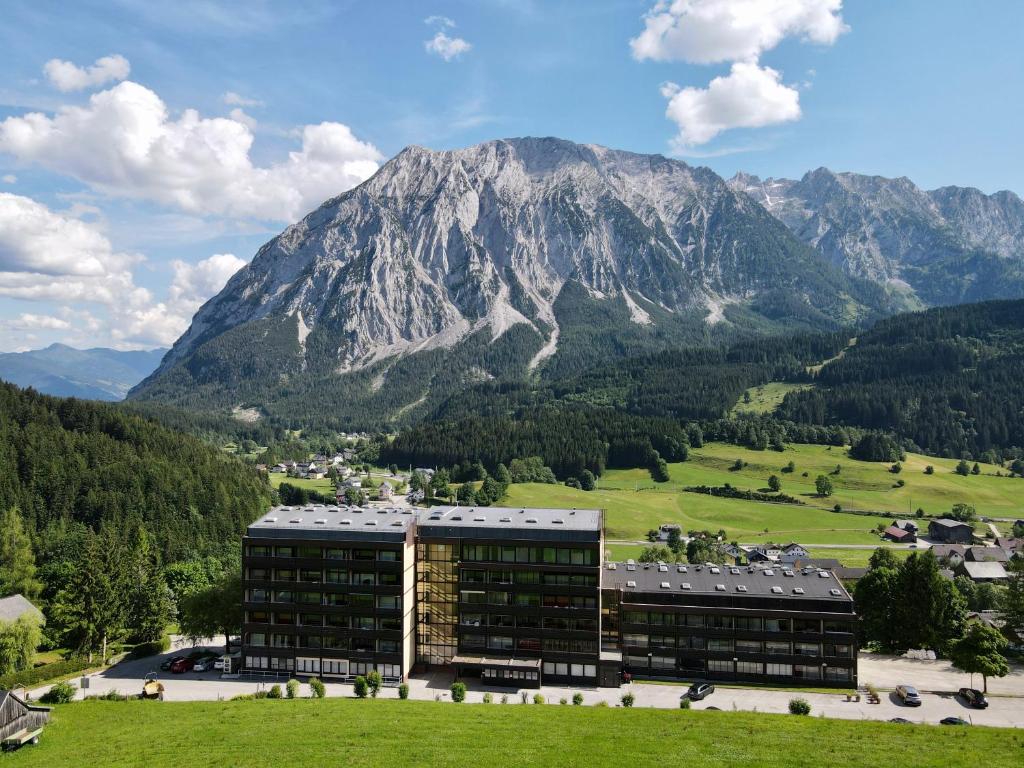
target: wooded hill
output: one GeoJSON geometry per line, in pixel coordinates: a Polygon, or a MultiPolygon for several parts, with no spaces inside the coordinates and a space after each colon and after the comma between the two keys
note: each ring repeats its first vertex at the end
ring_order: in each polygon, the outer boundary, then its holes
{"type": "Polygon", "coordinates": [[[117,406],[79,400],[54,398],[0,383],[0,509],[18,508],[32,537],[44,540],[51,538],[46,531],[79,522],[97,531],[104,526],[128,532],[141,523],[167,562],[234,550],[241,531],[270,503],[270,486],[254,469],[192,436],[181,434],[117,406]]]}

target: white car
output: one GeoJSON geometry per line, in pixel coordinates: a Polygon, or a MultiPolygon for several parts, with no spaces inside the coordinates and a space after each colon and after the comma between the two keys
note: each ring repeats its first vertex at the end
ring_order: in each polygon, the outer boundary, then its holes
{"type": "Polygon", "coordinates": [[[196,662],[192,671],[197,672],[203,672],[210,671],[215,669],[216,659],[214,658],[204,658],[196,662]]]}

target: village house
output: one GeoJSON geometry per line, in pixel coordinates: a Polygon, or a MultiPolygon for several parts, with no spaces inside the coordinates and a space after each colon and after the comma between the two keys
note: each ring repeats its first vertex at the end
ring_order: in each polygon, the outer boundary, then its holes
{"type": "Polygon", "coordinates": [[[378,496],[378,500],[385,501],[391,499],[393,494],[393,487],[388,481],[382,481],[378,487],[377,492],[378,496]]]}
{"type": "Polygon", "coordinates": [[[966,576],[976,583],[1004,583],[1009,576],[1001,563],[992,561],[974,562],[965,560],[954,569],[955,574],[966,576]]]}
{"type": "Polygon", "coordinates": [[[969,562],[985,562],[990,561],[1006,564],[1009,560],[1009,554],[999,546],[972,546],[967,549],[965,555],[965,560],[969,562]]]}
{"type": "Polygon", "coordinates": [[[917,541],[917,537],[915,532],[898,527],[895,524],[885,529],[882,535],[884,539],[897,543],[913,543],[917,541]]]}
{"type": "Polygon", "coordinates": [[[809,552],[801,545],[792,542],[782,547],[777,559],[781,563],[793,563],[799,560],[805,560],[809,558],[809,552]]]}
{"type": "Polygon", "coordinates": [[[956,544],[944,545],[933,545],[929,551],[942,563],[945,563],[954,568],[964,561],[966,550],[964,546],[956,544]]]}
{"type": "Polygon", "coordinates": [[[892,526],[912,533],[916,536],[919,531],[919,525],[914,521],[906,519],[897,519],[892,522],[892,526]]]}
{"type": "Polygon", "coordinates": [[[970,544],[973,540],[973,529],[970,524],[951,519],[933,519],[929,524],[929,538],[936,542],[956,544],[970,544]]]}

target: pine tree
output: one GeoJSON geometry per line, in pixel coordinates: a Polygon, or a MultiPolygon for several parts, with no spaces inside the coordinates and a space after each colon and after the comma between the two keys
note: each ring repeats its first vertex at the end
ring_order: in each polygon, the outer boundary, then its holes
{"type": "Polygon", "coordinates": [[[173,608],[168,587],[160,566],[158,554],[152,546],[145,530],[140,525],[136,531],[128,572],[127,593],[126,628],[131,639],[136,642],[151,642],[159,639],[172,618],[173,608]]]}
{"type": "Polygon", "coordinates": [[[12,507],[0,514],[0,597],[12,594],[21,594],[29,599],[36,598],[43,586],[36,578],[36,566],[31,542],[25,530],[19,511],[12,507]]]}
{"type": "Polygon", "coordinates": [[[1007,565],[1008,578],[1006,590],[1001,598],[999,614],[1006,626],[1019,634],[1024,633],[1024,557],[1019,556],[1010,559],[1007,565]]]}

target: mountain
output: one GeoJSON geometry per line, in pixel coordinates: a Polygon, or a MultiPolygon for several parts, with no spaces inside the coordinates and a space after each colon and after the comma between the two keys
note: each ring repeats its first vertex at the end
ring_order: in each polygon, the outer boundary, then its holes
{"type": "Polygon", "coordinates": [[[713,172],[655,155],[641,155],[549,138],[495,140],[457,151],[405,148],[364,184],[329,201],[265,245],[198,313],[154,374],[133,390],[130,397],[202,409],[242,408],[282,419],[370,426],[422,416],[467,385],[484,381],[557,376],[635,354],[785,329],[831,329],[890,313],[897,308],[885,290],[868,280],[842,272],[744,193],[735,191],[713,172]]]}
{"type": "Polygon", "coordinates": [[[823,167],[804,175],[799,181],[738,174],[729,181],[730,188],[745,193],[848,274],[888,284],[922,307],[1024,296],[1024,200],[1006,190],[989,196],[973,188],[947,187],[925,192],[908,179],[834,172],[823,167]]]}
{"type": "Polygon", "coordinates": [[[0,378],[23,387],[31,387],[42,393],[57,396],[110,401],[123,399],[130,389],[155,370],[167,349],[157,349],[146,351],[121,351],[105,348],[96,348],[81,350],[55,343],[44,349],[15,353],[0,353],[0,378]]]}

